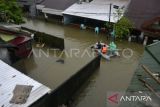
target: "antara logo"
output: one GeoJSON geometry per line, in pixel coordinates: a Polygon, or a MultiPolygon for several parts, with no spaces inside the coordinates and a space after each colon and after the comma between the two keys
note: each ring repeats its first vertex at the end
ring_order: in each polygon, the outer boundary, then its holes
{"type": "Polygon", "coordinates": [[[147,102],[148,101],[152,101],[152,98],[149,96],[121,96],[120,101],[122,101],[126,102],[126,101],[130,102],[134,102],[138,101],[143,102],[143,101],[147,102]]]}
{"type": "Polygon", "coordinates": [[[108,97],[108,100],[113,103],[118,104],[118,95],[120,94],[115,94],[113,95],[108,97]]]}
{"type": "Polygon", "coordinates": [[[144,102],[150,101],[151,103],[152,99],[150,96],[139,96],[141,95],[137,96],[139,95],[135,96],[137,95],[133,96],[131,96],[127,95],[129,96],[126,95],[124,96],[117,93],[115,94],[114,94],[108,97],[109,102],[113,104],[119,104],[119,102],[133,102],[140,101],[141,102],[146,101],[144,102]]]}

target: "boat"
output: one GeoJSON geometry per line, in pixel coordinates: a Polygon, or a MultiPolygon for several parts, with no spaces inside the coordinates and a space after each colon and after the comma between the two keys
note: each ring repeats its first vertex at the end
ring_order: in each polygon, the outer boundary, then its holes
{"type": "Polygon", "coordinates": [[[116,56],[120,56],[119,51],[118,53],[119,49],[111,49],[111,47],[110,46],[106,44],[101,42],[100,44],[103,46],[104,45],[106,45],[109,49],[107,53],[108,54],[103,54],[101,51],[101,49],[97,49],[97,44],[99,43],[95,43],[95,44],[91,46],[92,51],[99,52],[97,53],[103,57],[101,58],[107,59],[105,60],[110,60],[110,58],[116,56]]]}
{"type": "Polygon", "coordinates": [[[110,60],[110,56],[106,54],[104,54],[100,51],[102,50],[97,50],[98,54],[102,56],[102,58],[107,59],[105,60],[110,60]]]}
{"type": "MultiPolygon", "coordinates": [[[[91,44],[91,49],[95,50],[96,48],[97,50],[97,46],[98,42],[96,43],[92,45],[91,44]]],[[[99,43],[103,46],[103,45],[107,45],[105,46],[110,47],[108,45],[102,42],[99,43]]]]}

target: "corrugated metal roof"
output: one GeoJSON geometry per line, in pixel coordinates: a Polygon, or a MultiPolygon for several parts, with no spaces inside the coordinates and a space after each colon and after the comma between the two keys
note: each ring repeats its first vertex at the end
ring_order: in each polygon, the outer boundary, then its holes
{"type": "Polygon", "coordinates": [[[27,107],[35,102],[50,91],[50,89],[49,88],[34,80],[20,72],[13,68],[7,64],[0,60],[0,107],[27,107]],[[9,103],[13,95],[13,93],[12,93],[14,89],[17,84],[20,85],[32,85],[33,87],[29,97],[26,103],[24,104],[19,105],[17,104],[13,104],[9,103]]]}
{"type": "MultiPolygon", "coordinates": [[[[159,93],[160,89],[160,85],[158,84],[157,83],[153,78],[146,73],[145,73],[144,69],[142,69],[141,65],[144,65],[148,67],[146,68],[149,68],[153,74],[157,74],[158,73],[159,75],[160,71],[160,63],[158,62],[160,59],[160,49],[159,51],[160,42],[156,42],[158,43],[155,43],[149,46],[147,46],[144,52],[143,57],[142,57],[138,66],[133,76],[130,84],[126,91],[127,92],[140,92],[138,91],[146,92],[150,91],[145,85],[145,84],[138,80],[140,79],[144,79],[151,87],[152,88],[158,93],[159,93]]],[[[118,107],[146,107],[146,104],[145,106],[140,103],[135,103],[132,105],[129,103],[125,103],[124,105],[123,103],[118,107]]],[[[158,105],[156,106],[159,107],[160,105],[160,104],[158,105]]],[[[156,100],[159,101],[159,100],[160,99],[156,100]]]]}
{"type": "Polygon", "coordinates": [[[88,3],[82,2],[82,4],[78,4],[76,3],[71,6],[64,11],[63,14],[65,14],[75,16],[87,18],[103,21],[109,21],[109,14],[110,8],[110,4],[112,4],[111,12],[110,21],[114,23],[117,22],[118,18],[119,17],[115,17],[116,9],[112,7],[115,5],[121,7],[127,7],[128,3],[128,0],[93,0],[92,2],[88,3]]]}

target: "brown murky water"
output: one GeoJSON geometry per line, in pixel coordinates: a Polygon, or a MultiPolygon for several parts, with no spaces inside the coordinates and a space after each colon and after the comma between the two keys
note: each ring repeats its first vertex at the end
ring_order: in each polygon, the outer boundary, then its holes
{"type": "MultiPolygon", "coordinates": [[[[106,42],[106,34],[102,33],[102,34],[97,35],[91,30],[80,30],[79,28],[67,25],[65,26],[61,24],[45,22],[46,21],[34,20],[35,21],[30,20],[25,26],[30,26],[30,25],[36,29],[50,33],[56,35],[63,35],[60,37],[64,37],[65,41],[65,49],[69,52],[73,48],[80,49],[79,57],[74,56],[72,57],[68,57],[65,55],[58,57],[60,54],[60,52],[49,51],[49,57],[43,54],[39,58],[39,49],[34,44],[33,50],[36,54],[29,58],[20,61],[15,64],[16,67],[31,77],[35,79],[53,89],[60,85],[64,81],[72,75],[91,60],[94,58],[86,55],[80,57],[85,49],[93,44],[98,41],[106,42]],[[63,59],[61,60],[57,62],[58,59],[63,59]]],[[[74,107],[106,107],[106,95],[107,91],[122,91],[126,90],[127,86],[128,86],[135,69],[138,63],[139,59],[143,52],[143,46],[139,44],[133,43],[129,43],[126,41],[116,41],[117,45],[119,49],[129,48],[133,50],[133,56],[128,59],[122,56],[118,58],[113,58],[109,61],[102,59],[100,68],[93,74],[80,90],[75,97],[74,107]]],[[[40,50],[47,54],[48,51],[48,47],[46,46],[40,50]]]]}

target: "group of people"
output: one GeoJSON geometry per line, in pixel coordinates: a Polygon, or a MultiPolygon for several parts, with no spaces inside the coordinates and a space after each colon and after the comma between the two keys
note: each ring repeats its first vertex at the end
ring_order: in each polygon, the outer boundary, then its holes
{"type": "Polygon", "coordinates": [[[102,53],[105,54],[106,54],[108,50],[108,46],[105,45],[107,44],[102,45],[99,41],[96,45],[96,49],[101,50],[102,53]]]}
{"type": "Polygon", "coordinates": [[[96,47],[96,49],[101,50],[102,53],[105,54],[110,53],[108,52],[114,53],[116,51],[117,47],[115,43],[113,42],[110,43],[109,46],[106,44],[102,44],[101,42],[97,42],[96,47]]]}

